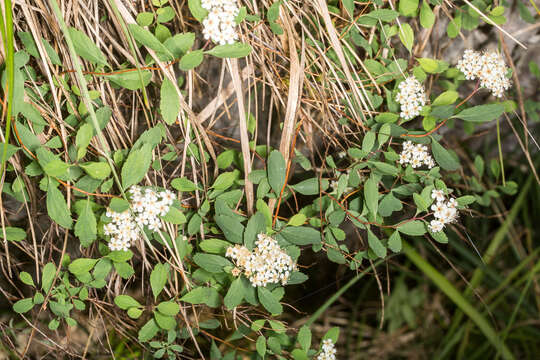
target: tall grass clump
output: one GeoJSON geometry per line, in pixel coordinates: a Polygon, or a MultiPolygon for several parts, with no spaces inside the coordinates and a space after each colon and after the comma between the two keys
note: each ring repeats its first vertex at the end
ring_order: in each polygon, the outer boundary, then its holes
{"type": "Polygon", "coordinates": [[[346,0],[280,1],[222,0],[152,1],[4,0],[1,12],[1,213],[0,288],[2,295],[0,358],[233,359],[533,359],[538,352],[540,302],[538,281],[540,245],[535,225],[540,187],[537,139],[540,71],[537,62],[540,13],[533,2],[482,0],[455,2],[437,0],[359,1],[346,0]]]}

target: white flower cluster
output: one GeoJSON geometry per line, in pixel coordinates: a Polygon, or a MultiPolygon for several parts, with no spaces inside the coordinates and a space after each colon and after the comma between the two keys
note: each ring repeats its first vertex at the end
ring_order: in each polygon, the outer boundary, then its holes
{"type": "Polygon", "coordinates": [[[407,78],[398,85],[399,91],[396,97],[396,101],[400,103],[401,111],[400,116],[405,119],[409,120],[419,115],[422,108],[426,103],[427,101],[423,85],[413,76],[407,78]]]}
{"type": "Polygon", "coordinates": [[[466,80],[474,80],[479,79],[481,87],[489,89],[495,97],[502,97],[504,91],[510,88],[510,81],[506,76],[508,69],[501,55],[496,52],[485,52],[481,54],[478,52],[469,49],[464,52],[462,59],[458,61],[457,67],[465,76],[466,80]]]}
{"type": "Polygon", "coordinates": [[[108,246],[112,251],[119,250],[127,251],[130,247],[132,242],[136,240],[140,234],[140,229],[146,226],[153,231],[160,229],[162,225],[160,217],[168,213],[175,197],[174,193],[168,190],[157,192],[151,189],[146,189],[143,191],[139,186],[132,186],[129,191],[131,195],[131,206],[133,210],[133,215],[129,209],[121,213],[108,209],[106,213],[107,217],[111,218],[111,222],[104,226],[104,234],[111,237],[108,246]]]}
{"type": "Polygon", "coordinates": [[[431,210],[434,211],[434,215],[435,219],[430,222],[429,227],[432,232],[438,232],[443,229],[445,224],[450,223],[456,221],[458,215],[457,208],[457,202],[455,198],[450,198],[447,200],[443,190],[437,190],[433,189],[431,196],[436,202],[431,206],[431,210]]]}
{"type": "Polygon", "coordinates": [[[317,360],[335,360],[336,358],[336,351],[335,346],[331,339],[325,339],[324,341],[323,339],[322,349],[321,353],[318,355],[317,360]]]}
{"type": "Polygon", "coordinates": [[[244,275],[248,278],[254,287],[275,283],[286,284],[292,271],[296,269],[296,265],[288,254],[280,248],[276,240],[265,234],[259,234],[255,243],[256,247],[252,252],[244,246],[236,245],[227,249],[226,256],[233,259],[237,267],[233,271],[233,275],[238,276],[242,270],[244,275]]]}
{"type": "Polygon", "coordinates": [[[422,167],[420,166],[425,165],[430,169],[436,165],[432,157],[428,154],[427,150],[428,150],[427,146],[420,144],[414,144],[410,141],[403,142],[403,149],[400,155],[400,164],[410,164],[414,168],[422,167]]]}
{"type": "Polygon", "coordinates": [[[139,230],[136,223],[131,216],[129,209],[121,213],[115,212],[109,209],[108,209],[105,215],[113,220],[104,226],[104,234],[111,237],[108,245],[111,251],[122,250],[127,251],[131,245],[131,243],[137,239],[139,235],[139,230]]]}
{"type": "Polygon", "coordinates": [[[234,0],[202,0],[202,7],[209,12],[208,16],[203,20],[203,35],[206,40],[211,39],[213,42],[221,45],[234,43],[238,38],[238,34],[235,29],[236,24],[235,19],[239,11],[237,4],[234,0]]]}
{"type": "Polygon", "coordinates": [[[175,198],[175,194],[168,190],[163,191],[158,193],[153,190],[148,188],[143,191],[139,186],[132,186],[129,191],[131,195],[131,203],[135,216],[135,220],[140,227],[147,226],[150,230],[155,231],[161,228],[161,220],[159,216],[163,216],[167,214],[175,198]]]}

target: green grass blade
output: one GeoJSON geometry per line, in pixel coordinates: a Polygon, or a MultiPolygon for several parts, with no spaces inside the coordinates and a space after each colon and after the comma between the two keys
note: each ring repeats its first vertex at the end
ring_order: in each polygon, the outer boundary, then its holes
{"type": "MultiPolygon", "coordinates": [[[[128,43],[130,50],[130,52],[133,57],[137,71],[140,83],[143,96],[143,101],[146,107],[145,112],[146,115],[146,109],[151,109],[150,106],[146,89],[144,85],[143,77],[142,72],[135,49],[135,42],[126,24],[125,20],[120,13],[116,4],[114,1],[110,0],[109,3],[112,9],[114,14],[118,20],[125,37],[128,39],[128,43]]],[[[149,112],[150,119],[153,113],[149,112]]]]}
{"type": "MultiPolygon", "coordinates": [[[[7,83],[6,88],[7,92],[6,103],[7,101],[6,116],[5,140],[3,146],[0,170],[0,177],[4,171],[7,158],[7,148],[9,141],[11,129],[11,122],[14,82],[14,46],[13,31],[12,6],[11,0],[5,0],[4,4],[5,8],[5,15],[1,13],[1,22],[0,20],[1,33],[4,46],[4,52],[6,55],[5,61],[7,76],[7,83]]],[[[3,181],[0,187],[0,192],[3,185],[3,181]]]]}
{"type": "Polygon", "coordinates": [[[112,171],[113,176],[124,198],[125,198],[125,195],[113,161],[110,156],[103,133],[100,129],[96,114],[94,110],[88,90],[87,82],[83,74],[80,61],[78,55],[77,55],[68,29],[56,0],[51,0],[50,3],[61,29],[71,57],[73,62],[73,65],[83,100],[91,119],[99,141],[104,156],[107,160],[112,171]]]}
{"type": "MultiPolygon", "coordinates": [[[[509,230],[524,203],[530,187],[533,181],[533,176],[530,175],[523,186],[519,195],[516,199],[507,217],[495,234],[483,256],[483,260],[485,264],[490,264],[503,241],[506,237],[509,230]]],[[[474,272],[469,287],[465,290],[464,295],[468,298],[471,294],[473,289],[477,287],[483,279],[485,270],[485,266],[479,266],[474,272]]],[[[445,339],[452,337],[459,327],[459,325],[464,315],[458,310],[454,316],[450,329],[445,339]]]]}
{"type": "Polygon", "coordinates": [[[419,255],[404,239],[402,242],[404,253],[413,263],[417,267],[428,277],[432,280],[434,284],[452,300],[478,327],[495,348],[500,350],[502,357],[507,360],[514,358],[508,349],[488,322],[466,299],[449,281],[430,264],[419,255]]]}

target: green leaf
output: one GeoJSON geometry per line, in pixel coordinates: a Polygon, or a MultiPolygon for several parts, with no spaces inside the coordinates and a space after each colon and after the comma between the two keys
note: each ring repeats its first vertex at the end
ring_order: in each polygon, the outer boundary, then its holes
{"type": "Polygon", "coordinates": [[[188,0],[188,6],[190,11],[194,18],[198,20],[200,22],[208,15],[208,11],[202,7],[201,2],[201,0],[188,0]]]}
{"type": "Polygon", "coordinates": [[[32,309],[34,305],[33,299],[31,298],[26,298],[18,301],[13,305],[13,309],[15,312],[20,314],[25,313],[32,309]]]}
{"type": "Polygon", "coordinates": [[[148,12],[142,12],[138,14],[136,18],[136,22],[141,26],[150,26],[154,19],[154,15],[152,13],[148,12]]]}
{"type": "Polygon", "coordinates": [[[31,275],[28,272],[22,271],[19,275],[20,278],[23,283],[27,285],[35,287],[35,285],[31,275]]]}
{"type": "Polygon", "coordinates": [[[161,218],[165,221],[170,223],[179,225],[187,222],[187,220],[184,214],[178,209],[174,207],[170,207],[169,210],[166,215],[162,216],[161,218]]]}
{"type": "Polygon", "coordinates": [[[428,204],[422,196],[417,193],[414,193],[413,195],[413,199],[417,207],[417,211],[419,212],[428,210],[428,204]]]}
{"type": "Polygon", "coordinates": [[[202,63],[204,57],[204,53],[203,50],[197,50],[189,52],[181,57],[179,64],[179,68],[184,71],[187,71],[192,69],[196,67],[202,63]]]}
{"type": "Polygon", "coordinates": [[[419,4],[419,0],[400,0],[399,3],[399,12],[404,16],[414,16],[419,4]]]}
{"type": "Polygon", "coordinates": [[[159,23],[163,23],[171,21],[175,16],[175,13],[171,6],[167,6],[156,10],[157,16],[158,14],[157,20],[159,23]]]}
{"type": "Polygon", "coordinates": [[[54,318],[49,322],[48,327],[49,329],[54,331],[55,330],[59,327],[60,323],[60,321],[58,319],[54,318]]]}
{"type": "Polygon", "coordinates": [[[379,20],[386,22],[390,22],[396,19],[399,15],[399,13],[393,10],[389,9],[378,9],[376,10],[369,12],[371,13],[366,14],[366,16],[379,20]]]}
{"type": "Polygon", "coordinates": [[[273,293],[264,287],[257,287],[259,301],[267,311],[274,315],[278,315],[282,313],[283,309],[282,306],[273,294],[273,293]]]}
{"type": "Polygon", "coordinates": [[[75,225],[74,231],[76,236],[80,239],[82,247],[86,247],[90,246],[97,237],[97,225],[96,218],[91,206],[89,197],[85,205],[82,210],[75,225]]]}
{"type": "Polygon", "coordinates": [[[138,319],[142,314],[144,310],[140,308],[134,307],[132,307],[127,309],[127,314],[130,318],[134,319],[138,319]]]}
{"type": "Polygon", "coordinates": [[[305,325],[300,328],[300,329],[297,336],[297,340],[300,345],[304,351],[308,351],[311,345],[312,338],[312,334],[310,329],[309,326],[305,325]]]}
{"type": "Polygon", "coordinates": [[[377,170],[381,173],[385,175],[390,175],[395,176],[398,174],[399,170],[393,165],[383,162],[373,162],[373,164],[377,170]]]}
{"type": "Polygon", "coordinates": [[[458,159],[451,155],[449,151],[444,148],[444,147],[434,140],[432,140],[432,152],[436,162],[445,170],[450,171],[454,171],[460,168],[460,164],[458,159]]]}
{"type": "Polygon", "coordinates": [[[54,279],[54,277],[56,273],[56,268],[54,264],[55,263],[49,262],[43,267],[42,274],[41,286],[42,290],[46,293],[48,293],[54,279]]]}
{"type": "Polygon", "coordinates": [[[279,234],[287,241],[292,244],[301,246],[306,245],[317,244],[321,243],[321,235],[319,231],[315,229],[310,227],[298,226],[288,226],[282,230],[279,234]]]}
{"type": "Polygon", "coordinates": [[[389,248],[395,253],[397,253],[401,251],[402,247],[402,243],[401,238],[399,234],[399,231],[394,231],[392,235],[390,237],[388,241],[388,248],[389,248]]]}
{"type": "Polygon", "coordinates": [[[46,199],[47,211],[50,218],[64,228],[71,229],[73,224],[73,221],[65,199],[63,195],[53,183],[53,182],[49,177],[47,195],[46,199]]]}
{"type": "Polygon", "coordinates": [[[408,221],[398,226],[397,229],[400,232],[407,235],[414,236],[418,236],[422,235],[427,232],[424,222],[418,220],[414,220],[412,221],[408,221]]]}
{"type": "Polygon", "coordinates": [[[502,115],[504,111],[504,105],[499,103],[493,103],[495,104],[480,105],[468,108],[451,117],[454,118],[458,118],[467,121],[481,123],[490,121],[495,119],[502,115]]]}
{"type": "Polygon", "coordinates": [[[190,50],[194,43],[195,39],[195,34],[190,32],[188,33],[177,34],[172,37],[167,39],[164,43],[165,47],[167,47],[173,54],[176,58],[180,58],[190,50]]]}
{"type": "Polygon", "coordinates": [[[436,73],[439,67],[439,64],[437,60],[429,58],[417,58],[417,60],[424,71],[428,73],[436,73]]]}
{"type": "Polygon", "coordinates": [[[381,258],[385,258],[387,254],[387,250],[377,236],[370,231],[368,231],[368,243],[370,248],[377,256],[381,258]]]}
{"type": "Polygon", "coordinates": [[[431,8],[427,2],[426,0],[423,0],[422,3],[420,10],[420,23],[423,28],[428,28],[432,27],[435,21],[435,16],[431,8]]]}
{"type": "Polygon", "coordinates": [[[169,264],[165,264],[157,263],[151,273],[150,278],[150,283],[155,300],[163,289],[167,281],[169,274],[169,264]]]}
{"type": "Polygon", "coordinates": [[[207,271],[211,273],[219,273],[223,272],[223,268],[227,266],[234,266],[231,262],[224,257],[212,254],[197,253],[193,257],[194,262],[200,267],[207,271]]]}
{"type": "Polygon", "coordinates": [[[71,26],[68,30],[73,43],[74,48],[76,53],[84,59],[98,65],[109,66],[105,56],[101,51],[89,37],[81,31],[78,30],[72,27],[71,26]]]}
{"type": "Polygon", "coordinates": [[[476,200],[477,199],[473,196],[469,195],[465,195],[465,196],[458,197],[456,200],[459,206],[466,206],[471,204],[475,202],[476,200]]]}
{"type": "Polygon", "coordinates": [[[152,157],[152,147],[148,144],[144,144],[140,149],[136,149],[131,151],[121,170],[122,186],[126,189],[135,184],[139,183],[144,177],[147,173],[151,163],[152,157]]]}
{"type": "Polygon", "coordinates": [[[223,232],[226,239],[233,243],[239,244],[243,243],[244,226],[235,218],[231,216],[225,215],[216,215],[215,218],[216,223],[220,228],[223,232]]]}
{"type": "Polygon", "coordinates": [[[159,327],[154,319],[152,318],[139,330],[138,335],[138,340],[141,342],[149,341],[151,339],[157,334],[160,328],[159,327]]]}
{"type": "Polygon", "coordinates": [[[205,304],[211,307],[218,307],[221,303],[220,299],[219,294],[215,288],[209,287],[197,287],[192,290],[181,298],[180,300],[186,302],[193,304],[205,304]]]}
{"type": "Polygon", "coordinates": [[[225,254],[227,248],[231,246],[232,245],[228,242],[223,240],[215,239],[207,239],[202,241],[199,245],[202,250],[207,253],[216,254],[225,254]]]}
{"type": "Polygon", "coordinates": [[[180,308],[178,304],[174,302],[170,301],[164,301],[166,302],[161,302],[157,307],[158,311],[164,315],[171,316],[176,316],[180,310],[180,308]]]}
{"type": "Polygon", "coordinates": [[[374,132],[370,131],[366,133],[363,139],[362,146],[362,150],[367,153],[369,153],[372,149],[374,145],[376,137],[376,135],[374,132]]]}
{"type": "Polygon", "coordinates": [[[239,174],[237,170],[230,172],[225,172],[219,175],[216,179],[211,187],[217,190],[226,190],[233,185],[234,181],[238,178],[239,174]]]}
{"type": "Polygon", "coordinates": [[[324,191],[328,188],[329,184],[328,180],[324,179],[321,180],[321,187],[319,187],[319,179],[315,177],[314,178],[310,178],[302,181],[294,185],[291,185],[291,188],[297,192],[303,195],[319,195],[320,191],[324,191]]]}
{"type": "Polygon", "coordinates": [[[191,181],[186,178],[182,177],[184,178],[176,178],[172,180],[171,185],[174,188],[179,191],[186,192],[193,191],[197,189],[197,186],[191,181]]]}
{"type": "Polygon", "coordinates": [[[50,161],[43,166],[43,169],[47,175],[55,177],[60,177],[66,174],[70,166],[70,165],[58,159],[53,159],[55,160],[50,161]]]}
{"type": "Polygon", "coordinates": [[[379,148],[388,140],[391,134],[391,124],[387,123],[383,123],[378,132],[378,138],[379,148]]]}
{"type": "Polygon", "coordinates": [[[454,104],[457,99],[458,99],[459,95],[456,91],[450,90],[448,90],[439,95],[433,102],[432,105],[434,106],[445,105],[449,105],[454,104]]]}
{"type": "Polygon", "coordinates": [[[6,226],[3,231],[0,227],[0,238],[4,239],[4,231],[5,229],[6,239],[9,241],[21,241],[25,239],[26,238],[26,234],[25,230],[16,227],[12,227],[6,226]]]}
{"type": "Polygon", "coordinates": [[[177,93],[173,83],[167,78],[165,78],[162,84],[160,94],[160,110],[164,120],[167,124],[172,125],[176,120],[180,111],[180,100],[177,93]]]}
{"type": "Polygon", "coordinates": [[[256,344],[256,350],[259,356],[263,358],[264,358],[267,349],[266,346],[266,340],[264,336],[260,335],[257,339],[256,344]]]}
{"type": "Polygon", "coordinates": [[[244,57],[250,54],[252,50],[251,46],[248,44],[237,42],[231,44],[219,45],[206,52],[206,53],[214,56],[220,58],[239,58],[244,57]]]}
{"type": "Polygon", "coordinates": [[[93,128],[91,124],[86,123],[81,126],[77,132],[76,139],[75,143],[77,148],[77,160],[81,159],[86,153],[86,149],[90,143],[93,136],[93,128]]]}
{"type": "Polygon", "coordinates": [[[227,293],[224,299],[224,304],[230,311],[241,303],[244,297],[244,287],[242,283],[241,278],[236,278],[231,284],[227,293]]]}
{"type": "Polygon", "coordinates": [[[141,307],[142,305],[137,301],[130,296],[128,295],[119,295],[115,297],[114,301],[116,305],[120,308],[124,310],[126,310],[132,307],[141,307]]]}
{"type": "Polygon", "coordinates": [[[261,212],[264,215],[266,222],[267,227],[272,225],[272,215],[269,208],[267,203],[261,199],[258,199],[256,203],[256,209],[261,212]]]}
{"type": "Polygon", "coordinates": [[[251,251],[253,248],[258,234],[265,233],[266,231],[266,221],[265,217],[263,213],[258,210],[248,221],[246,227],[244,231],[244,245],[251,251]]]}
{"type": "Polygon", "coordinates": [[[111,169],[108,163],[104,162],[87,162],[79,165],[88,175],[95,179],[101,180],[106,179],[110,175],[111,169]]]}
{"type": "Polygon", "coordinates": [[[385,195],[380,202],[378,209],[379,214],[384,217],[389,216],[395,211],[401,211],[403,207],[402,202],[391,193],[390,193],[386,195],[385,195]]]}
{"type": "Polygon", "coordinates": [[[134,274],[134,270],[131,265],[130,265],[126,262],[114,262],[113,265],[119,276],[120,276],[124,279],[128,279],[134,274]]]}
{"type": "Polygon", "coordinates": [[[83,274],[84,273],[88,272],[94,267],[98,260],[99,259],[85,258],[78,258],[69,264],[68,268],[71,273],[75,275],[83,274]]]}
{"type": "MultiPolygon", "coordinates": [[[[42,304],[44,301],[44,297],[42,293],[40,292],[36,292],[33,299],[33,303],[36,304],[42,304]]],[[[84,303],[83,304],[84,306],[84,303]]]]}
{"type": "Polygon", "coordinates": [[[364,187],[364,196],[366,203],[366,205],[372,216],[372,219],[374,219],[377,213],[378,209],[379,194],[378,189],[378,182],[373,176],[369,176],[371,177],[365,182],[364,187]]]}
{"type": "Polygon", "coordinates": [[[107,256],[107,258],[117,263],[129,261],[133,256],[132,252],[128,250],[129,251],[116,250],[118,251],[111,251],[107,256]]]}
{"type": "Polygon", "coordinates": [[[330,339],[331,339],[334,344],[338,342],[339,335],[340,329],[339,327],[334,327],[327,331],[327,333],[323,336],[323,340],[330,339]]]}
{"type": "Polygon", "coordinates": [[[267,18],[269,22],[274,22],[279,18],[280,6],[282,2],[280,1],[282,0],[277,0],[279,1],[274,1],[270,7],[269,8],[267,14],[267,18]]]}
{"type": "Polygon", "coordinates": [[[299,226],[303,225],[306,222],[307,218],[305,214],[299,213],[290,218],[289,222],[288,220],[288,225],[293,226],[299,226]]]}
{"type": "Polygon", "coordinates": [[[127,72],[111,75],[106,76],[106,79],[111,81],[117,85],[130,90],[137,90],[144,86],[145,87],[149,84],[152,76],[151,72],[147,70],[141,71],[142,81],[141,85],[141,79],[137,71],[133,71],[127,72]]]}
{"type": "Polygon", "coordinates": [[[382,113],[378,114],[375,118],[376,121],[380,123],[394,123],[399,119],[399,115],[392,113],[385,112],[387,113],[382,113]]]}
{"type": "Polygon", "coordinates": [[[224,169],[230,166],[232,163],[234,159],[235,155],[235,150],[231,149],[223,151],[219,156],[218,154],[217,160],[217,164],[220,169],[224,169]]]}
{"type": "Polygon", "coordinates": [[[408,23],[402,23],[400,28],[399,29],[399,37],[402,43],[409,51],[410,52],[412,52],[412,48],[414,43],[414,33],[411,27],[408,23]]]}
{"type": "Polygon", "coordinates": [[[109,205],[110,209],[114,211],[115,212],[121,213],[128,209],[129,209],[129,203],[127,200],[120,198],[114,198],[110,201],[109,205]]]}
{"type": "Polygon", "coordinates": [[[138,42],[151,49],[163,57],[163,60],[173,60],[174,56],[151,32],[136,24],[128,24],[129,29],[133,36],[138,42]]]}
{"type": "Polygon", "coordinates": [[[268,180],[270,185],[276,194],[280,194],[286,179],[286,164],[282,154],[278,150],[273,150],[270,154],[268,158],[267,166],[268,180]]]}

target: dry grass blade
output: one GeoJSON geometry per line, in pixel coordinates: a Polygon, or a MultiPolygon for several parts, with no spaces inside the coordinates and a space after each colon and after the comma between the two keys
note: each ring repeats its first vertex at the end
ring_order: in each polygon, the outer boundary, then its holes
{"type": "Polygon", "coordinates": [[[251,172],[251,161],[249,140],[249,136],[247,126],[247,122],[246,111],[244,103],[244,93],[242,87],[242,82],[240,78],[240,73],[237,59],[227,59],[229,69],[236,94],[236,99],[239,112],[239,122],[241,145],[244,164],[244,175],[247,211],[250,216],[253,212],[254,200],[253,184],[249,179],[249,175],[251,172]]]}
{"type": "Polygon", "coordinates": [[[470,2],[468,0],[464,0],[465,3],[470,7],[488,23],[492,25],[498,29],[500,31],[510,38],[520,46],[527,51],[527,47],[513,36],[510,34],[500,26],[488,17],[486,15],[470,2]]]}

